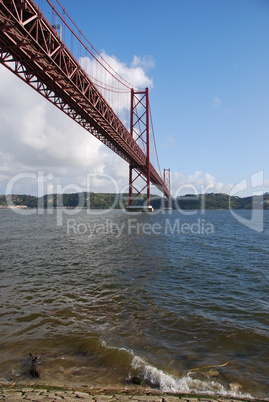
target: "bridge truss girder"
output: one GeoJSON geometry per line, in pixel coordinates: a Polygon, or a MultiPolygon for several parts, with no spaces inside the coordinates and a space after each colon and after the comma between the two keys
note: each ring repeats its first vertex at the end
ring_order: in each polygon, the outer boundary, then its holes
{"type": "MultiPolygon", "coordinates": [[[[139,172],[145,177],[149,175],[147,161],[147,157],[109,105],[91,81],[88,76],[62,41],[55,30],[46,19],[36,5],[33,0],[0,0],[0,62],[21,79],[83,127],[130,164],[134,165],[139,172]]],[[[162,179],[153,166],[150,166],[150,181],[160,189],[165,195],[169,193],[162,179]]]]}

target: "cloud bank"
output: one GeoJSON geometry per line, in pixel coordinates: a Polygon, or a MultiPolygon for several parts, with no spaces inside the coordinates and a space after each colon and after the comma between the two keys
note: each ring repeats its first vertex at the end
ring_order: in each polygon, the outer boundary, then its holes
{"type": "MultiPolygon", "coordinates": [[[[13,193],[24,193],[36,195],[41,195],[62,190],[68,192],[88,189],[89,182],[91,186],[90,191],[104,192],[127,191],[128,181],[128,164],[54,106],[48,102],[31,88],[0,64],[0,89],[1,93],[0,104],[0,139],[1,143],[0,158],[0,194],[6,193],[7,189],[11,189],[13,193]]],[[[145,73],[155,65],[151,57],[140,58],[135,55],[130,67],[115,57],[106,55],[103,51],[102,55],[115,70],[125,79],[138,87],[153,87],[152,79],[145,73]]],[[[224,190],[222,183],[217,183],[213,176],[199,172],[187,176],[174,172],[172,177],[174,193],[181,191],[191,192],[191,187],[199,188],[210,188],[214,191],[224,190]]],[[[81,66],[91,74],[100,68],[87,58],[81,58],[81,66]]],[[[124,113],[129,107],[125,101],[120,102],[112,96],[111,101],[118,113],[124,113]]]]}

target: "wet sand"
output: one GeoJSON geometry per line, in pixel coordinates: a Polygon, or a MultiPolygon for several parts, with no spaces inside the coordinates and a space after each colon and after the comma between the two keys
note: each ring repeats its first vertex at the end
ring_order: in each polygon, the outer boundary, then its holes
{"type": "Polygon", "coordinates": [[[167,394],[156,391],[148,390],[138,391],[140,390],[98,389],[88,389],[80,390],[45,387],[37,387],[9,385],[0,385],[0,402],[17,402],[26,401],[39,402],[49,401],[76,402],[80,401],[95,402],[114,402],[118,401],[123,402],[131,401],[148,402],[176,402],[180,401],[185,402],[232,402],[259,401],[256,399],[248,399],[228,398],[216,396],[195,395],[167,394]]]}

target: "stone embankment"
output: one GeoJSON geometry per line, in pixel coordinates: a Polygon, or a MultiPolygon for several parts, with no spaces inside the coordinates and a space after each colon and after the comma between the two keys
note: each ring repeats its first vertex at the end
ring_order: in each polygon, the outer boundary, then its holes
{"type": "Polygon", "coordinates": [[[104,390],[80,391],[59,389],[23,387],[16,387],[0,386],[0,402],[21,402],[25,401],[40,402],[52,402],[56,401],[67,402],[118,402],[244,402],[248,400],[217,397],[212,397],[189,395],[172,395],[150,392],[139,393],[134,391],[104,390]]]}

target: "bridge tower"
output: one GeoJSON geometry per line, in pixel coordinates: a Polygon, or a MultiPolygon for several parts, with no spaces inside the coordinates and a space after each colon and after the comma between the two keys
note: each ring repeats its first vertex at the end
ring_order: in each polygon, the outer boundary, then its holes
{"type": "Polygon", "coordinates": [[[167,198],[164,194],[163,201],[163,208],[166,209],[171,210],[172,208],[172,204],[171,187],[171,180],[170,169],[163,169],[163,180],[165,184],[165,185],[168,189],[169,193],[169,195],[167,198]]]}
{"type": "Polygon", "coordinates": [[[130,125],[130,132],[131,136],[139,145],[144,150],[146,157],[146,165],[142,166],[131,164],[129,166],[129,198],[128,207],[125,207],[127,211],[147,211],[151,212],[154,210],[150,204],[150,180],[151,166],[150,162],[149,121],[149,92],[147,87],[144,91],[136,91],[131,88],[131,102],[130,125]],[[145,198],[145,203],[141,206],[132,205],[133,201],[138,198],[145,198]],[[142,188],[139,187],[137,181],[139,180],[143,183],[142,188]],[[146,200],[144,195],[146,189],[146,200]],[[146,175],[142,173],[146,171],[146,175]]]}

